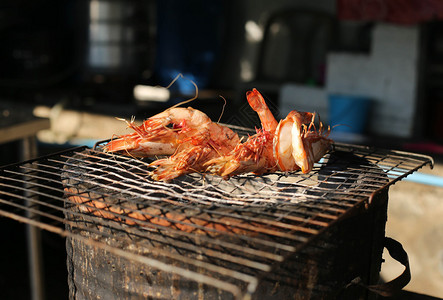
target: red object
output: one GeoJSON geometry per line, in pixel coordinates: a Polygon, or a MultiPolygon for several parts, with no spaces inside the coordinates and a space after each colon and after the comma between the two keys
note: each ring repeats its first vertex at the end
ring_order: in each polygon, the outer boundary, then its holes
{"type": "Polygon", "coordinates": [[[404,149],[408,150],[409,151],[414,151],[432,153],[439,154],[443,154],[443,145],[440,145],[436,143],[430,142],[426,142],[422,143],[408,143],[403,145],[404,149]]]}
{"type": "Polygon", "coordinates": [[[381,21],[399,24],[410,25],[416,24],[421,22],[434,20],[443,19],[443,0],[337,0],[337,5],[338,17],[343,20],[381,21]]]}

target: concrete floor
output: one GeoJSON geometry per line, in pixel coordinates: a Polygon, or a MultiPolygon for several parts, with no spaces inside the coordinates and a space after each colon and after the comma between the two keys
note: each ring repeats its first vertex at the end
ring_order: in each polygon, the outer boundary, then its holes
{"type": "MultiPolygon", "coordinates": [[[[443,187],[429,185],[403,180],[390,188],[389,195],[388,218],[386,230],[386,236],[393,238],[401,243],[408,254],[412,276],[410,283],[406,286],[405,290],[418,294],[428,295],[434,297],[443,298],[443,187]]],[[[383,265],[381,275],[384,280],[390,280],[403,272],[404,266],[392,260],[386,252],[383,257],[387,260],[383,265]]],[[[420,172],[437,176],[442,176],[441,180],[443,183],[443,160],[435,164],[434,169],[425,166],[420,172]]]]}

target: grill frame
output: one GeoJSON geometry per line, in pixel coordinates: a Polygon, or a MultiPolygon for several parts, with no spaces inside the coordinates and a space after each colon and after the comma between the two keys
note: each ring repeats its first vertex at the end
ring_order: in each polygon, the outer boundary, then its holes
{"type": "MultiPolygon", "coordinates": [[[[15,219],[107,251],[116,255],[151,267],[167,273],[172,273],[199,283],[217,287],[232,294],[237,298],[253,294],[266,276],[270,274],[296,253],[313,244],[315,239],[337,224],[372,207],[384,206],[388,201],[382,194],[387,192],[388,187],[425,165],[434,165],[431,157],[398,151],[343,144],[335,144],[334,150],[328,155],[326,160],[317,164],[312,173],[305,175],[295,172],[288,176],[280,173],[257,177],[251,175],[239,176],[240,179],[256,181],[270,178],[284,189],[289,185],[288,193],[294,192],[290,188],[295,183],[286,183],[286,179],[295,177],[297,186],[307,184],[299,196],[305,197],[304,201],[292,203],[276,201],[276,205],[291,206],[307,204],[310,198],[323,199],[324,203],[335,199],[321,193],[332,188],[342,192],[339,205],[334,207],[335,203],[328,211],[326,226],[319,226],[326,221],[322,216],[318,220],[312,219],[304,220],[313,223],[311,227],[301,227],[309,237],[298,239],[285,232],[271,231],[280,238],[292,239],[293,244],[280,242],[277,254],[261,250],[273,246],[278,242],[266,240],[261,241],[266,247],[258,249],[241,249],[251,255],[257,257],[263,254],[271,263],[264,263],[244,258],[240,259],[250,268],[257,269],[261,272],[250,275],[215,264],[204,263],[206,268],[210,269],[206,275],[197,271],[203,261],[198,258],[191,259],[175,254],[170,256],[186,265],[192,265],[187,269],[145,255],[141,255],[122,248],[81,234],[81,226],[74,224],[64,218],[66,214],[72,214],[72,210],[67,210],[64,204],[68,198],[57,186],[54,191],[59,196],[54,196],[55,201],[63,201],[63,208],[41,201],[38,197],[48,197],[49,193],[42,181],[60,186],[63,172],[66,172],[66,162],[73,157],[72,153],[82,153],[87,150],[95,155],[102,155],[115,160],[117,157],[101,153],[99,149],[90,149],[86,147],[80,147],[28,161],[3,167],[0,171],[0,215],[15,219]],[[52,173],[43,168],[44,162],[55,161],[57,157],[66,159],[56,163],[62,167],[52,173]],[[236,280],[244,280],[242,284],[238,285],[229,280],[220,280],[213,276],[211,270],[224,276],[232,276],[236,280]],[[52,176],[37,179],[36,184],[31,180],[36,172],[52,176]],[[340,176],[331,176],[344,171],[348,177],[341,181],[340,176]],[[355,170],[357,165],[366,171],[364,178],[359,178],[362,170],[355,170]],[[5,183],[12,180],[17,184],[5,188],[5,183]],[[312,188],[307,182],[318,184],[312,188]],[[353,175],[352,183],[346,183],[353,175]],[[5,196],[15,200],[4,200],[5,196]],[[352,187],[358,181],[358,188],[352,187]],[[57,213],[45,210],[54,209],[57,213]],[[335,179],[328,181],[323,178],[335,179]],[[72,230],[79,227],[80,231],[72,230]]],[[[204,236],[198,233],[175,229],[173,233],[189,239],[206,240],[210,243],[236,251],[244,243],[259,242],[246,234],[242,235],[240,241],[233,242],[229,239],[240,238],[235,234],[224,234],[229,236],[228,240],[204,236]]],[[[98,225],[111,227],[108,239],[113,235],[112,231],[120,231],[131,237],[131,226],[112,221],[113,225],[109,226],[109,221],[92,214],[88,218],[98,225]]],[[[265,206],[264,199],[256,199],[249,194],[245,199],[259,208],[265,206]]],[[[246,220],[262,223],[257,217],[266,217],[266,213],[262,211],[251,220],[246,216],[246,220]]],[[[225,260],[232,260],[226,252],[219,251],[212,256],[220,255],[225,260]]],[[[279,224],[279,228],[297,230],[296,226],[292,226],[279,224]]],[[[134,162],[132,158],[117,156],[118,160],[134,162]]],[[[168,187],[176,183],[153,183],[158,186],[168,187]]],[[[236,178],[229,181],[218,180],[220,184],[230,185],[236,178]]],[[[152,235],[152,221],[147,228],[142,229],[152,235]]],[[[96,230],[99,236],[106,236],[103,231],[96,230]]],[[[204,233],[215,231],[202,227],[204,233]]],[[[142,239],[150,239],[136,232],[134,236],[140,235],[142,239]]],[[[233,193],[224,193],[224,197],[229,198],[233,193]]],[[[191,193],[191,197],[199,197],[198,193],[191,193]]],[[[314,208],[306,205],[306,212],[314,208]]],[[[228,201],[227,205],[238,205],[228,201]]],[[[265,201],[273,200],[270,195],[265,201]]],[[[197,181],[202,180],[197,174],[197,181]]],[[[90,229],[82,228],[90,233],[90,229]]],[[[86,217],[84,212],[80,217],[86,217]]],[[[285,218],[283,212],[280,217],[285,218]]],[[[121,161],[116,164],[120,167],[121,161]]]]}

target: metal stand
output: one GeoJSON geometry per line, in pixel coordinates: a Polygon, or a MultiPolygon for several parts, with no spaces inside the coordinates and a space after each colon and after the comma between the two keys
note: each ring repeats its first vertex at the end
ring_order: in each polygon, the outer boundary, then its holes
{"type": "MultiPolygon", "coordinates": [[[[4,103],[1,103],[4,118],[1,119],[0,126],[0,143],[4,143],[12,141],[19,140],[21,148],[20,155],[20,160],[28,160],[37,157],[36,135],[38,131],[50,128],[50,124],[49,119],[38,118],[34,117],[31,111],[24,108],[15,108],[11,105],[4,106],[4,103]]],[[[29,273],[31,289],[31,296],[32,300],[44,300],[43,270],[40,231],[37,227],[31,225],[27,225],[26,229],[28,248],[29,273]]],[[[29,209],[27,217],[32,218],[36,218],[29,209]]],[[[31,206],[32,202],[28,201],[27,205],[31,206]]],[[[26,194],[23,196],[32,196],[26,194]]],[[[30,191],[26,193],[32,193],[30,191]]]]}
{"type": "MultiPolygon", "coordinates": [[[[28,248],[28,255],[29,271],[31,290],[31,295],[33,300],[44,300],[44,281],[42,257],[41,236],[41,232],[38,227],[27,224],[26,227],[26,232],[28,248]]],[[[20,142],[21,146],[20,160],[24,161],[37,157],[37,151],[36,140],[35,136],[24,137],[20,142]]],[[[31,201],[27,201],[26,205],[30,208],[26,212],[26,217],[35,220],[36,216],[32,211],[32,207],[33,205],[31,201]]],[[[25,198],[31,197],[32,192],[25,188],[25,198]]]]}

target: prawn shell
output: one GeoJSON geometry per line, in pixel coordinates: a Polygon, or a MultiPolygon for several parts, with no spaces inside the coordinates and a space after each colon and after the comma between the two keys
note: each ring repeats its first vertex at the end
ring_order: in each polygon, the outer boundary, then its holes
{"type": "Polygon", "coordinates": [[[292,171],[301,169],[303,173],[307,173],[310,171],[308,155],[303,138],[301,128],[304,123],[311,118],[312,114],[308,113],[300,112],[294,110],[289,113],[287,117],[279,122],[275,133],[274,148],[274,156],[281,171],[292,171]]]}
{"type": "Polygon", "coordinates": [[[128,153],[132,156],[141,157],[145,157],[158,154],[167,155],[171,155],[176,151],[176,147],[173,142],[155,141],[149,141],[141,139],[138,135],[130,135],[128,136],[123,136],[119,138],[112,140],[105,146],[104,151],[113,153],[114,152],[128,153]]]}
{"type": "Polygon", "coordinates": [[[302,173],[309,173],[313,166],[314,162],[318,161],[328,150],[332,141],[322,135],[320,131],[310,129],[317,114],[308,112],[299,112],[294,110],[289,113],[287,117],[279,122],[275,132],[273,153],[279,168],[282,171],[294,171],[301,168],[302,173]]]}
{"type": "Polygon", "coordinates": [[[274,139],[274,147],[273,152],[276,162],[278,166],[281,171],[287,171],[294,170],[295,164],[292,155],[292,132],[293,122],[287,118],[280,121],[276,129],[274,139]]]}

